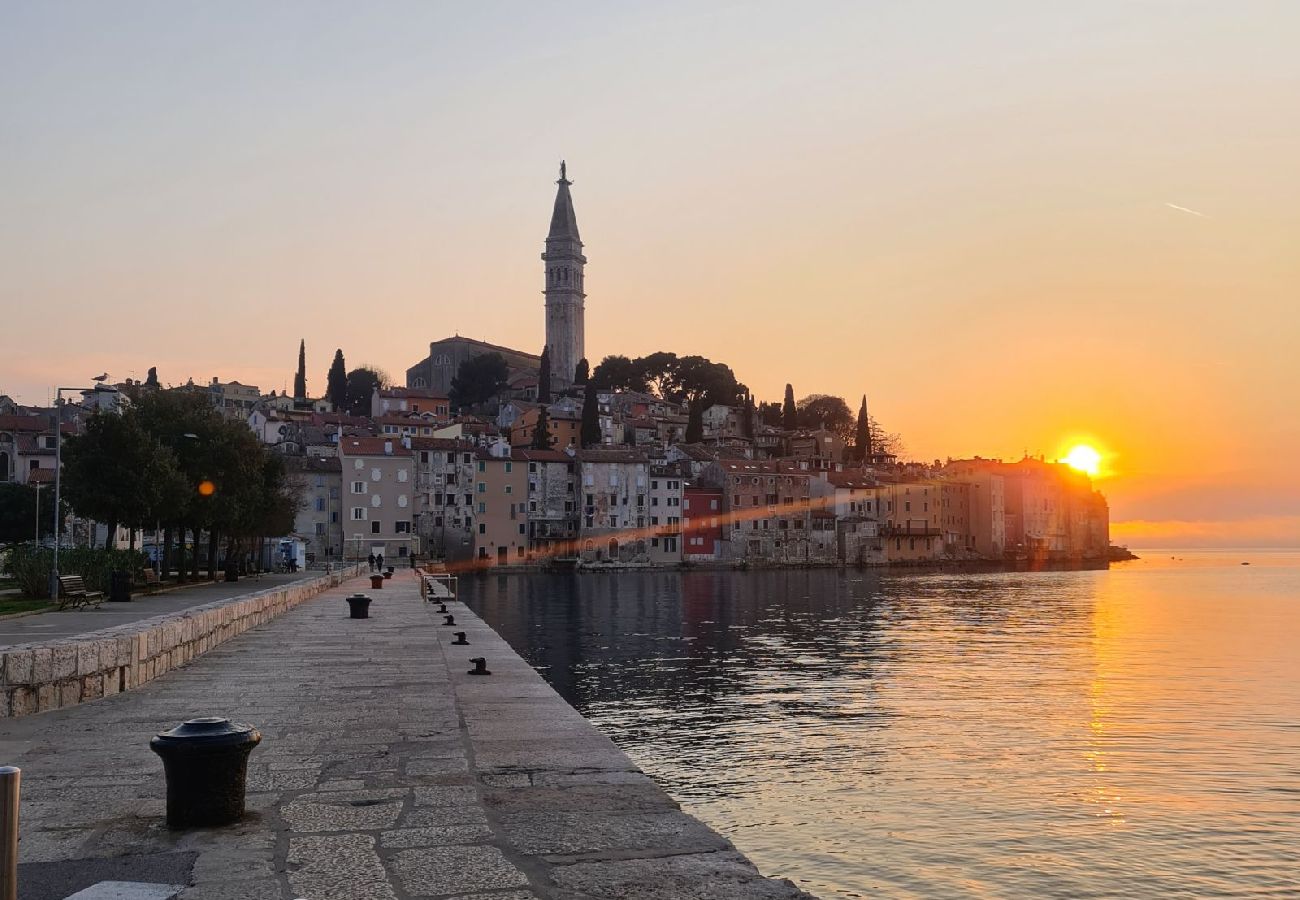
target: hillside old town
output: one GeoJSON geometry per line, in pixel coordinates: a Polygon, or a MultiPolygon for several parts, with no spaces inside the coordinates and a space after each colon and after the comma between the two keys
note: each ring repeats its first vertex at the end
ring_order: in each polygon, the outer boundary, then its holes
{"type": "MultiPolygon", "coordinates": [[[[347,371],[342,350],[335,351],[323,396],[309,396],[305,345],[300,344],[293,392],[265,394],[256,386],[218,380],[164,387],[152,369],[148,380],[113,383],[106,377],[47,408],[22,405],[0,394],[0,480],[34,490],[37,503],[51,504],[60,443],[72,444],[98,416],[117,416],[150,393],[204,397],[223,419],[246,424],[263,448],[282,460],[294,506],[292,528],[269,543],[294,548],[295,562],[318,564],[380,557],[394,564],[433,559],[467,567],[569,566],[578,568],[933,564],[943,562],[1104,560],[1109,550],[1108,504],[1084,472],[1039,457],[1008,461],[981,458],[904,462],[900,442],[871,419],[864,396],[855,416],[842,398],[814,394],[797,401],[790,385],[782,403],[758,403],[727,366],[696,356],[607,357],[592,367],[584,345],[585,258],[566,169],[562,164],[544,250],[545,338],[539,354],[458,336],[432,341],[427,356],[408,367],[401,387],[370,366],[347,371]]],[[[170,547],[170,534],[149,526],[97,521],[72,504],[62,520],[63,546],[170,547]]]]}

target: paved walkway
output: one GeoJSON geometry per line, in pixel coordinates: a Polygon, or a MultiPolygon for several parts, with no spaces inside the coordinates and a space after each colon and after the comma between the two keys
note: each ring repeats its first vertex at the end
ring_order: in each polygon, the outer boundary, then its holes
{"type": "Polygon", "coordinates": [[[683,812],[619,750],[568,706],[508,646],[460,603],[448,603],[456,628],[420,599],[412,573],[400,572],[373,596],[370,620],[348,620],[343,597],[362,587],[361,578],[306,602],[274,622],[250,631],[138,690],[72,708],[0,723],[0,761],[23,767],[21,896],[27,900],[58,900],[102,880],[189,884],[181,900],[422,900],[453,897],[459,900],[726,900],[807,898],[787,882],[764,879],[726,840],[683,812]],[[147,749],[150,735],[188,718],[214,714],[257,725],[265,738],[250,760],[248,817],[236,827],[172,833],[162,825],[165,792],[159,760],[147,749]],[[486,656],[491,677],[466,674],[474,656],[486,656]],[[470,646],[453,645],[453,632],[466,631],[470,646]]]}
{"type": "Polygon", "coordinates": [[[59,611],[54,610],[12,618],[0,618],[0,647],[38,641],[45,641],[71,637],[231,598],[321,575],[319,570],[287,574],[270,574],[257,577],[244,577],[234,583],[218,582],[173,589],[151,595],[136,593],[130,603],[111,603],[106,601],[97,608],[59,611]]]}

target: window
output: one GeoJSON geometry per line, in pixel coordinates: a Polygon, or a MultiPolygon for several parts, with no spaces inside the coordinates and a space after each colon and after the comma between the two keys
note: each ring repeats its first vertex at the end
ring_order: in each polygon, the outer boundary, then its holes
{"type": "Polygon", "coordinates": [[[478,505],[478,511],[481,515],[486,512],[486,506],[485,502],[480,502],[478,505]]]}
{"type": "Polygon", "coordinates": [[[335,511],[330,511],[330,519],[331,523],[339,523],[339,512],[335,511]]]}
{"type": "Polygon", "coordinates": [[[505,464],[505,473],[512,473],[512,463],[508,461],[505,464]]]}
{"type": "Polygon", "coordinates": [[[315,534],[319,536],[323,536],[326,532],[326,527],[325,523],[321,522],[317,522],[315,525],[315,534]]]}
{"type": "Polygon", "coordinates": [[[355,481],[351,483],[351,494],[363,494],[367,493],[367,486],[365,481],[355,481]]]}
{"type": "Polygon", "coordinates": [[[477,470],[480,472],[485,472],[485,461],[481,460],[478,463],[477,470]]]}
{"type": "Polygon", "coordinates": [[[396,534],[411,534],[411,522],[409,521],[399,521],[395,523],[394,530],[396,534]]]}
{"type": "Polygon", "coordinates": [[[408,478],[408,470],[404,469],[398,469],[397,476],[397,482],[402,483],[407,482],[408,478]]]}
{"type": "Polygon", "coordinates": [[[486,534],[486,524],[481,522],[478,526],[478,533],[482,535],[482,534],[486,534]]]}
{"type": "Polygon", "coordinates": [[[481,494],[486,492],[486,482],[477,482],[476,491],[481,494]]]}
{"type": "Polygon", "coordinates": [[[512,485],[508,484],[506,485],[505,486],[505,493],[508,494],[512,494],[512,485]]]}
{"type": "Polygon", "coordinates": [[[325,500],[322,496],[315,499],[315,509],[317,512],[321,512],[325,511],[325,500]]]}
{"type": "Polygon", "coordinates": [[[381,530],[381,525],[380,521],[376,520],[371,522],[371,534],[379,534],[381,530]]]}
{"type": "Polygon", "coordinates": [[[367,510],[363,507],[353,507],[351,510],[351,519],[354,521],[364,521],[367,517],[367,510]]]}
{"type": "Polygon", "coordinates": [[[377,482],[382,479],[382,472],[380,468],[374,467],[371,471],[371,480],[377,482]]]}
{"type": "MultiPolygon", "coordinates": [[[[525,534],[526,530],[526,526],[524,523],[520,523],[518,527],[518,531],[520,535],[525,534]]],[[[522,546],[521,551],[522,553],[522,546]]]]}

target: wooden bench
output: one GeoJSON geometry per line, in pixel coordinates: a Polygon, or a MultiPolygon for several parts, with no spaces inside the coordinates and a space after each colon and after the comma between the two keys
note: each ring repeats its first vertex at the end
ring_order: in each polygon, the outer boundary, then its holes
{"type": "Polygon", "coordinates": [[[103,593],[98,591],[88,591],[85,586],[84,579],[80,576],[58,576],[60,598],[57,609],[76,608],[91,606],[98,607],[103,601],[104,597],[103,593]]]}
{"type": "Polygon", "coordinates": [[[146,568],[142,570],[142,581],[146,591],[152,591],[158,589],[162,584],[160,576],[158,572],[151,568],[146,568]]]}

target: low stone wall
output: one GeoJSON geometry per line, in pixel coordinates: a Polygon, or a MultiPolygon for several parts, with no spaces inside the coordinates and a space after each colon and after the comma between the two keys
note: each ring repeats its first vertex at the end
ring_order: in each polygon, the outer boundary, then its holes
{"type": "Polygon", "coordinates": [[[10,646],[0,654],[0,718],[22,716],[73,705],[133,689],[160,676],[257,625],[271,621],[302,602],[360,573],[360,566],[347,566],[331,574],[85,634],[79,637],[10,646]]]}

